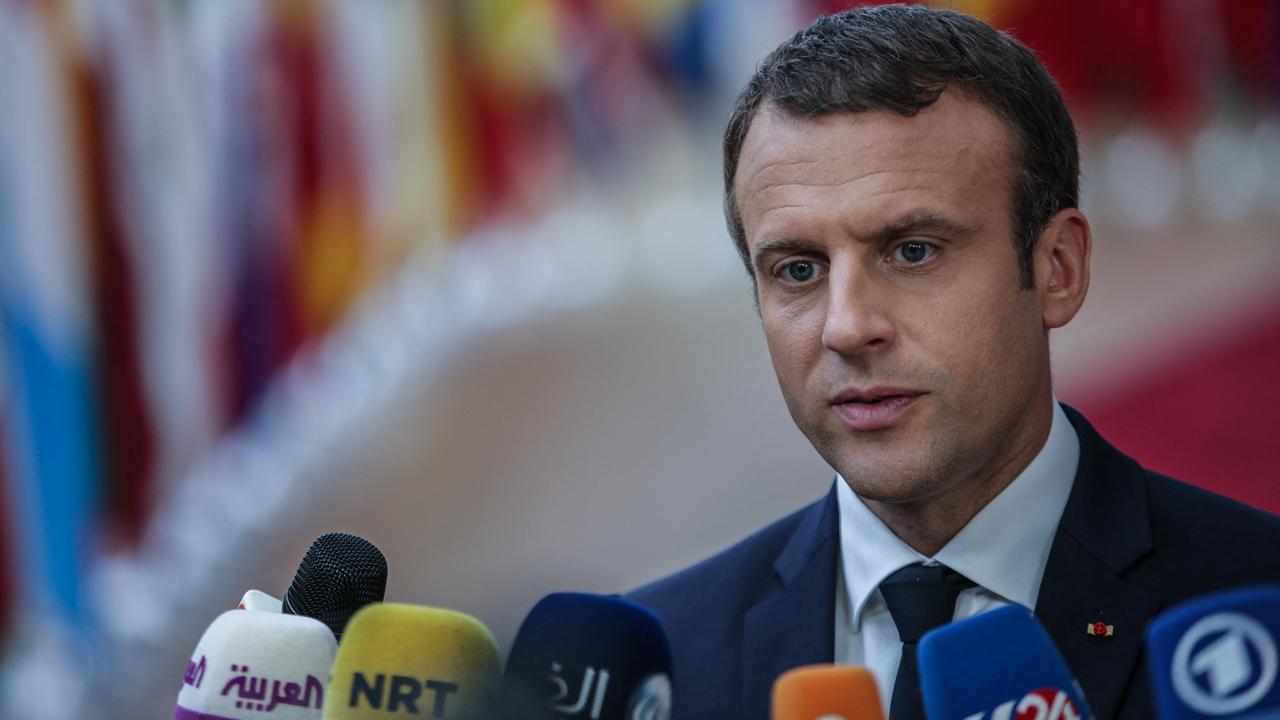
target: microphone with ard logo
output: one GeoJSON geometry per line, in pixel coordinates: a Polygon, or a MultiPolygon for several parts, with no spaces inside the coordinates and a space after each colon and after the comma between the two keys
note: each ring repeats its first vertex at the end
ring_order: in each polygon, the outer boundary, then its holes
{"type": "Polygon", "coordinates": [[[1280,718],[1280,681],[1277,674],[1280,663],[1280,586],[1257,586],[1213,594],[1175,607],[1160,615],[1147,629],[1148,662],[1158,717],[1164,720],[1184,720],[1204,718],[1280,718]]]}
{"type": "Polygon", "coordinates": [[[658,618],[648,609],[622,597],[574,593],[554,593],[538,602],[520,626],[507,662],[503,692],[503,717],[515,720],[669,720],[672,697],[670,650],[666,632],[658,618]]]}
{"type": "Polygon", "coordinates": [[[772,720],[884,720],[885,716],[874,678],[867,668],[835,665],[811,665],[788,670],[774,682],[772,698],[772,720]]]}
{"type": "Polygon", "coordinates": [[[337,651],[323,714],[324,720],[380,720],[432,718],[455,720],[489,717],[500,679],[501,667],[496,644],[489,630],[476,618],[452,610],[405,604],[373,603],[360,610],[351,618],[337,651]]]}
{"type": "Polygon", "coordinates": [[[320,720],[325,694],[325,686],[336,651],[336,642],[329,628],[314,619],[273,613],[229,610],[211,622],[199,641],[188,665],[172,720],[320,720]]]}
{"type": "Polygon", "coordinates": [[[1080,687],[1045,630],[1026,608],[1018,605],[1008,605],[937,629],[923,636],[917,651],[925,711],[930,720],[1010,720],[1028,718],[1043,720],[1089,720],[1093,717],[1080,687]]]}

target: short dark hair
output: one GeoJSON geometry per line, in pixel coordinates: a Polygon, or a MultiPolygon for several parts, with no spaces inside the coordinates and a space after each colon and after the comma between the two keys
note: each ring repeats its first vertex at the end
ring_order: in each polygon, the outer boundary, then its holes
{"type": "Polygon", "coordinates": [[[888,5],[858,8],[818,19],[767,55],[738,97],[724,134],[725,211],[730,233],[750,274],[751,269],[742,220],[733,189],[741,148],[754,117],[766,102],[792,116],[805,118],[886,108],[909,118],[936,101],[947,87],[955,87],[993,110],[1013,131],[1016,174],[1012,179],[1012,219],[1023,288],[1034,287],[1033,252],[1038,234],[1057,211],[1078,205],[1079,161],[1075,128],[1057,85],[1031,50],[1015,39],[970,16],[947,10],[911,5],[888,5]]]}

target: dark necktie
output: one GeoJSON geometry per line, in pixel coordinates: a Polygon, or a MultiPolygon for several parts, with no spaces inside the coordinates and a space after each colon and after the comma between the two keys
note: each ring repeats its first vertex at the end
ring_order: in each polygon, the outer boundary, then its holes
{"type": "Polygon", "coordinates": [[[961,591],[975,585],[971,581],[947,567],[939,565],[928,566],[916,564],[903,568],[892,574],[881,583],[880,590],[903,643],[901,658],[894,686],[889,715],[890,720],[925,720],[916,654],[918,642],[924,634],[951,621],[954,615],[956,599],[961,591]]]}

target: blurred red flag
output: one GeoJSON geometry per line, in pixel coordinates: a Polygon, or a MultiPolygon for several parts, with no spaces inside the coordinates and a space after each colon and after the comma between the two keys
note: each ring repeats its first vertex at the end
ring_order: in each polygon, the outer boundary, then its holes
{"type": "Polygon", "coordinates": [[[79,137],[81,190],[88,215],[86,225],[91,255],[97,337],[97,367],[102,410],[101,427],[108,523],[114,538],[132,546],[140,539],[154,495],[154,428],[142,381],[138,298],[134,264],[129,249],[121,201],[129,186],[129,174],[116,165],[121,135],[118,131],[119,95],[112,83],[111,56],[106,53],[95,56],[82,55],[74,71],[74,114],[79,137]]]}
{"type": "Polygon", "coordinates": [[[290,251],[304,338],[311,339],[330,329],[362,287],[364,272],[364,200],[357,165],[358,152],[354,135],[354,110],[346,80],[338,65],[328,23],[331,19],[319,2],[288,2],[275,4],[277,11],[269,27],[266,52],[271,62],[279,64],[285,83],[286,102],[278,108],[285,126],[284,140],[296,143],[291,157],[289,210],[295,217],[290,251]]]}

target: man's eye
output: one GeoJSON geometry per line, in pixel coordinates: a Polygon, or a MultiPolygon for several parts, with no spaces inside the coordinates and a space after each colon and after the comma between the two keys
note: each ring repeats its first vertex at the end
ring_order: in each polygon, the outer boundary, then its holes
{"type": "Polygon", "coordinates": [[[936,252],[937,247],[929,243],[916,241],[902,243],[893,250],[894,259],[909,264],[917,264],[926,260],[936,252]]]}
{"type": "Polygon", "coordinates": [[[814,262],[805,260],[796,260],[788,263],[783,266],[781,270],[781,275],[785,281],[793,283],[806,283],[813,279],[818,273],[818,267],[814,262]]]}

